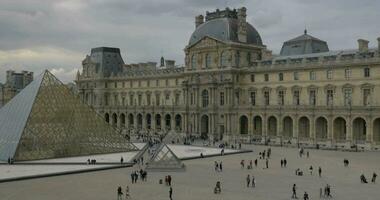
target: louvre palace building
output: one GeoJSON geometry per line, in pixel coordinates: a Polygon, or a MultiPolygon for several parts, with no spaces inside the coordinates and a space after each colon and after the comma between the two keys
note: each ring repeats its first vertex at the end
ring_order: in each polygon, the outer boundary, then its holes
{"type": "Polygon", "coordinates": [[[358,46],[348,50],[330,51],[327,42],[309,35],[306,30],[299,36],[284,42],[279,55],[274,55],[264,43],[259,33],[246,19],[247,8],[218,10],[195,17],[195,28],[184,51],[185,55],[185,66],[177,66],[174,61],[162,58],[159,64],[152,62],[133,64],[125,64],[118,48],[100,47],[92,49],[90,54],[82,62],[82,71],[77,74],[76,81],[81,99],[91,106],[110,123],[126,134],[138,133],[145,134],[162,134],[171,132],[185,136],[197,136],[214,140],[233,141],[253,141],[259,143],[282,144],[343,148],[376,149],[380,148],[380,37],[376,48],[370,48],[367,40],[358,38],[358,46]]]}

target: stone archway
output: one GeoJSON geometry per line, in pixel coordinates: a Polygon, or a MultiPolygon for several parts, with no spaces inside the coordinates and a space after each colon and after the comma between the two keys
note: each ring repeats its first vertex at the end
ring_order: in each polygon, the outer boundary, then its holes
{"type": "Polygon", "coordinates": [[[160,114],[156,114],[155,117],[156,128],[157,130],[161,130],[162,129],[161,124],[161,115],[160,114]]]}
{"type": "Polygon", "coordinates": [[[277,121],[276,117],[272,116],[271,115],[268,119],[268,129],[267,127],[268,132],[268,136],[276,136],[277,134],[277,121]]]}
{"type": "Polygon", "coordinates": [[[175,129],[178,131],[182,131],[182,118],[180,114],[177,114],[175,117],[175,129]]]}
{"type": "Polygon", "coordinates": [[[243,115],[243,116],[240,117],[240,134],[245,135],[249,134],[248,133],[248,119],[247,117],[243,115]]]}
{"type": "Polygon", "coordinates": [[[254,135],[258,135],[262,136],[262,118],[259,116],[255,116],[253,120],[253,133],[254,135]]]}
{"type": "Polygon", "coordinates": [[[358,117],[353,120],[353,127],[352,131],[353,135],[353,139],[359,141],[366,141],[366,134],[367,136],[366,127],[366,121],[362,118],[358,117]]]}
{"type": "Polygon", "coordinates": [[[334,127],[333,138],[336,140],[346,140],[346,134],[347,130],[346,129],[346,120],[341,117],[339,117],[334,120],[334,124],[333,129],[334,127]]]}
{"type": "Polygon", "coordinates": [[[134,125],[134,117],[132,113],[131,112],[128,116],[129,124],[129,126],[133,127],[134,125]]]}
{"type": "Polygon", "coordinates": [[[118,118],[116,113],[113,113],[112,116],[112,124],[113,126],[117,126],[117,118],[118,118]]]}
{"type": "Polygon", "coordinates": [[[283,123],[283,129],[282,133],[284,138],[292,138],[293,136],[293,121],[291,117],[287,116],[285,118],[284,116],[283,123]]]}
{"type": "Polygon", "coordinates": [[[125,127],[126,119],[125,115],[123,112],[120,116],[120,122],[122,127],[125,127]]]}
{"type": "Polygon", "coordinates": [[[146,116],[146,121],[147,129],[150,130],[151,128],[152,122],[152,118],[151,114],[148,113],[146,116]]]}
{"type": "Polygon", "coordinates": [[[207,115],[203,115],[201,118],[201,138],[206,139],[208,138],[209,130],[209,117],[207,115]]]}
{"type": "Polygon", "coordinates": [[[142,114],[138,114],[137,117],[137,129],[139,130],[143,129],[142,128],[143,119],[142,114]]]}
{"type": "Polygon", "coordinates": [[[373,125],[373,141],[377,143],[379,143],[380,141],[380,118],[378,118],[374,120],[373,125]]]}
{"type": "Polygon", "coordinates": [[[309,138],[310,136],[310,122],[308,118],[304,116],[299,119],[299,123],[298,128],[299,126],[298,133],[299,134],[298,137],[301,138],[309,138]]]}
{"type": "Polygon", "coordinates": [[[327,139],[328,135],[328,123],[326,119],[327,118],[322,117],[318,117],[316,121],[315,130],[317,140],[318,139],[327,139]]]}
{"type": "Polygon", "coordinates": [[[105,120],[108,124],[110,120],[109,118],[110,118],[108,113],[105,113],[105,120]]]}
{"type": "Polygon", "coordinates": [[[165,126],[166,130],[171,130],[171,118],[170,114],[166,114],[165,117],[165,126]]]}

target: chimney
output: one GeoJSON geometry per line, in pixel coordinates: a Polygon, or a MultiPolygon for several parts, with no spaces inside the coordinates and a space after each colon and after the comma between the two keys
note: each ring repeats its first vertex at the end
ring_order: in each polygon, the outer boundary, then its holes
{"type": "Polygon", "coordinates": [[[200,25],[204,23],[204,19],[203,15],[199,15],[195,17],[195,24],[196,28],[200,25]]]}
{"type": "Polygon", "coordinates": [[[246,43],[247,41],[247,33],[246,16],[246,9],[247,8],[243,7],[239,9],[238,10],[238,15],[237,13],[238,21],[238,40],[241,42],[246,43]]]}
{"type": "Polygon", "coordinates": [[[363,39],[359,39],[358,41],[359,51],[362,52],[368,51],[368,47],[369,41],[363,39]]]}
{"type": "Polygon", "coordinates": [[[378,44],[378,50],[380,53],[380,37],[377,38],[378,44]]]}

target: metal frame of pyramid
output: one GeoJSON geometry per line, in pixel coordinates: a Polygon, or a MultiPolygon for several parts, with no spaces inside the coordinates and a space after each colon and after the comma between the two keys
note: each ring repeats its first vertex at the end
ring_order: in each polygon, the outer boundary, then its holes
{"type": "Polygon", "coordinates": [[[52,74],[46,70],[2,108],[0,110],[0,160],[6,160],[10,157],[17,161],[46,159],[112,153],[138,150],[139,149],[126,139],[114,128],[109,124],[89,106],[85,104],[76,96],[60,81],[52,74]]]}
{"type": "Polygon", "coordinates": [[[175,154],[165,143],[161,143],[160,147],[157,149],[153,156],[149,161],[146,168],[149,171],[183,171],[185,170],[185,166],[182,162],[175,154]]]}

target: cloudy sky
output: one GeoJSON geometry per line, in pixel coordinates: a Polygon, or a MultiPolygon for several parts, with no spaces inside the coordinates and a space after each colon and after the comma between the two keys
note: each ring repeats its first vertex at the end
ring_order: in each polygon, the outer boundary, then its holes
{"type": "Polygon", "coordinates": [[[248,9],[248,20],[260,33],[264,43],[275,53],[279,52],[282,42],[302,34],[305,27],[311,35],[327,41],[331,50],[342,49],[352,49],[357,47],[357,38],[363,38],[369,40],[372,47],[377,45],[376,38],[380,36],[379,14],[380,1],[373,0],[227,0],[59,0],[0,0],[0,82],[5,82],[5,71],[11,69],[18,71],[25,70],[33,71],[37,74],[41,73],[43,69],[49,69],[61,79],[66,82],[73,80],[76,72],[80,67],[82,59],[89,53],[91,48],[99,46],[111,46],[120,48],[124,59],[127,63],[151,61],[158,61],[161,55],[167,58],[175,59],[178,64],[183,64],[183,50],[194,28],[194,16],[225,7],[236,8],[244,6],[248,9]]]}

